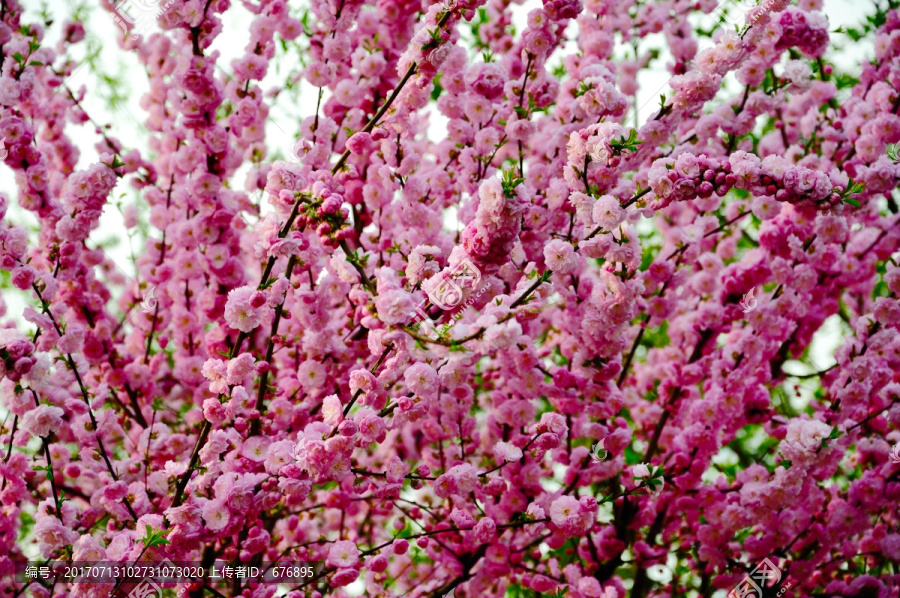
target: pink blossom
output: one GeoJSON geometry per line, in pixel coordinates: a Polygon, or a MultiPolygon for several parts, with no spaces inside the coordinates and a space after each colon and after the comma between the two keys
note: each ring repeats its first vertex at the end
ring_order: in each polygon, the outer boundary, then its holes
{"type": "Polygon", "coordinates": [[[62,418],[65,413],[64,410],[58,407],[47,405],[40,405],[26,413],[21,422],[21,427],[32,435],[42,437],[47,437],[51,431],[58,431],[62,423],[62,418]]]}
{"type": "Polygon", "coordinates": [[[231,515],[223,500],[209,500],[202,506],[202,516],[208,529],[212,531],[218,531],[227,527],[231,519],[231,515]]]}
{"type": "Polygon", "coordinates": [[[343,407],[339,398],[335,395],[330,395],[324,398],[322,410],[325,423],[331,426],[337,426],[341,420],[343,407]]]}
{"type": "Polygon", "coordinates": [[[430,398],[436,395],[438,387],[438,378],[437,373],[434,368],[427,364],[423,363],[417,363],[404,372],[404,378],[407,385],[411,391],[424,398],[430,398]]]}
{"type": "Polygon", "coordinates": [[[401,539],[397,539],[392,544],[392,549],[395,554],[402,555],[406,553],[408,549],[409,544],[407,540],[401,539]]]}
{"type": "Polygon", "coordinates": [[[267,438],[259,436],[254,436],[249,438],[242,444],[241,451],[242,456],[253,461],[264,461],[267,455],[269,446],[271,441],[267,438]]]}
{"type": "Polygon", "coordinates": [[[495,447],[495,452],[502,460],[509,461],[516,461],[522,458],[523,454],[521,449],[513,445],[503,442],[498,442],[495,447]]]}
{"type": "Polygon", "coordinates": [[[297,370],[297,378],[300,385],[307,389],[311,389],[320,388],[324,382],[326,374],[324,366],[320,363],[312,360],[308,360],[303,362],[297,370]]]}
{"type": "Polygon", "coordinates": [[[167,461],[165,464],[165,473],[170,477],[179,476],[183,474],[187,469],[188,464],[184,462],[167,461]]]}
{"type": "Polygon", "coordinates": [[[203,376],[210,381],[210,391],[214,393],[221,394],[227,391],[228,385],[226,375],[226,365],[224,361],[220,359],[208,359],[203,365],[202,370],[203,376]]]}
{"type": "Polygon", "coordinates": [[[486,543],[490,542],[494,539],[496,532],[496,523],[489,517],[482,517],[475,526],[473,532],[476,540],[482,543],[486,543]]]}
{"type": "Polygon", "coordinates": [[[614,230],[626,217],[626,212],[622,209],[618,200],[611,196],[606,195],[599,198],[594,205],[592,214],[593,222],[597,225],[608,231],[614,230]]]}
{"type": "Polygon", "coordinates": [[[359,551],[355,543],[348,541],[337,541],[329,547],[328,556],[326,562],[328,566],[341,568],[352,567],[358,562],[359,556],[359,551]]]}
{"type": "Polygon", "coordinates": [[[228,361],[226,368],[226,380],[229,385],[234,385],[241,384],[246,376],[253,372],[254,360],[251,355],[245,353],[240,355],[234,359],[228,361]]]}
{"type": "MultiPolygon", "coordinates": [[[[314,592],[413,595],[458,589],[457,595],[493,596],[508,590],[602,598],[675,594],[689,587],[728,591],[767,554],[799,595],[888,596],[900,544],[888,506],[898,498],[895,457],[900,439],[900,269],[894,265],[900,246],[893,190],[900,175],[900,10],[861,7],[860,47],[873,47],[873,60],[842,51],[820,0],[765,0],[706,31],[717,2],[612,4],[598,0],[545,0],[518,15],[519,3],[473,1],[311,3],[301,22],[283,0],[241,3],[191,0],[159,7],[117,38],[148,78],[146,89],[116,88],[148,135],[128,137],[97,87],[66,84],[92,24],[50,2],[51,27],[15,1],[0,10],[0,154],[9,188],[0,193],[0,268],[14,293],[0,301],[0,402],[9,414],[0,431],[0,546],[5,554],[95,560],[325,560],[314,592]],[[651,574],[679,545],[692,549],[669,585],[651,574]],[[815,363],[822,334],[834,348],[832,365],[815,363]],[[645,87],[653,68],[668,70],[666,90],[645,87]],[[147,526],[169,541],[142,554],[147,526]],[[230,35],[239,11],[247,39],[230,35]],[[295,49],[305,57],[300,72],[289,65],[295,49]]],[[[59,581],[52,594],[80,596],[85,590],[59,581]]],[[[23,595],[25,583],[8,578],[3,589],[23,595]]]]}
{"type": "Polygon", "coordinates": [[[549,242],[544,249],[544,256],[548,269],[561,274],[567,274],[573,272],[577,266],[578,262],[572,246],[568,243],[559,239],[556,239],[549,242]]]}
{"type": "Polygon", "coordinates": [[[48,555],[56,549],[72,544],[79,538],[78,534],[62,524],[60,520],[52,516],[44,516],[38,518],[32,529],[32,532],[39,543],[43,554],[48,555]]]}
{"type": "Polygon", "coordinates": [[[376,299],[376,307],[378,311],[379,317],[384,323],[393,325],[398,324],[405,324],[411,320],[414,309],[413,303],[409,293],[398,289],[388,291],[376,299]]]}
{"type": "Polygon", "coordinates": [[[360,391],[367,392],[375,390],[377,383],[373,374],[365,369],[357,369],[350,373],[350,379],[349,384],[351,392],[355,393],[360,391]]]}
{"type": "Polygon", "coordinates": [[[571,496],[560,496],[551,503],[549,511],[549,515],[553,523],[559,526],[564,525],[569,517],[575,516],[580,513],[580,505],[577,499],[571,496]]]}
{"type": "Polygon", "coordinates": [[[261,324],[261,313],[260,308],[251,306],[250,299],[255,291],[252,287],[246,286],[231,290],[228,294],[228,299],[225,306],[225,318],[229,325],[234,328],[243,332],[249,332],[261,324]]]}
{"type": "Polygon", "coordinates": [[[349,585],[355,581],[358,577],[360,573],[355,569],[343,568],[335,572],[331,579],[332,585],[337,587],[349,585]]]}
{"type": "Polygon", "coordinates": [[[818,459],[827,454],[829,450],[824,448],[822,443],[828,438],[831,433],[832,427],[818,420],[800,419],[793,419],[788,423],[786,436],[782,442],[781,451],[787,459],[798,462],[797,465],[804,465],[818,459]]]}
{"type": "Polygon", "coordinates": [[[213,425],[218,425],[225,421],[227,417],[225,406],[216,398],[207,398],[203,404],[203,413],[205,418],[213,425]]]}
{"type": "Polygon", "coordinates": [[[80,561],[101,561],[106,560],[106,550],[96,542],[94,538],[87,534],[83,534],[73,545],[73,559],[80,561]]]}

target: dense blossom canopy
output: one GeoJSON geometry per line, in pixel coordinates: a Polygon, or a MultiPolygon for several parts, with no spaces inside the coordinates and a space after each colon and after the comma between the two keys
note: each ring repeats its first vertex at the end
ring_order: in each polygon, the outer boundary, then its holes
{"type": "Polygon", "coordinates": [[[279,0],[168,0],[151,30],[114,34],[145,68],[150,88],[140,101],[150,145],[135,148],[81,104],[91,90],[68,85],[86,29],[76,16],[63,24],[60,39],[46,39],[47,23],[25,18],[20,0],[1,0],[0,156],[16,183],[0,195],[0,263],[5,291],[25,298],[24,312],[0,305],[0,474],[0,590],[3,596],[108,596],[111,585],[27,580],[12,575],[15,560],[319,562],[314,576],[289,585],[234,582],[224,590],[196,580],[165,590],[191,596],[530,596],[540,594],[592,598],[723,596],[765,560],[780,571],[771,595],[887,598],[898,594],[900,470],[900,279],[896,149],[900,132],[900,12],[880,7],[852,36],[875,51],[846,74],[834,64],[836,38],[818,0],[717,6],[716,0],[545,0],[526,7],[508,0],[317,0],[289,5],[279,0]],[[300,51],[303,91],[317,96],[316,110],[296,123],[294,148],[276,147],[265,134],[273,98],[301,81],[286,74],[275,90],[262,83],[276,64],[300,51]],[[122,230],[141,239],[134,278],[122,274],[90,235],[124,192],[122,230]],[[240,59],[217,64],[223,14],[250,10],[240,59]],[[820,368],[808,358],[813,336],[830,317],[843,332],[831,367],[820,368]],[[638,75],[657,66],[672,75],[655,111],[642,123],[638,111],[654,90],[637,88],[638,75]],[[99,161],[82,167],[73,137],[96,135],[99,161]],[[511,15],[528,11],[525,30],[515,30],[511,15]]]}

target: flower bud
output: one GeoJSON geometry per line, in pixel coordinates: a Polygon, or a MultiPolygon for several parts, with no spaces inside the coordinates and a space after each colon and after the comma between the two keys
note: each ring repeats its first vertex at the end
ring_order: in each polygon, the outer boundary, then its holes
{"type": "Polygon", "coordinates": [[[262,307],[266,302],[266,294],[260,291],[256,291],[250,296],[249,301],[251,307],[258,308],[262,307]]]}

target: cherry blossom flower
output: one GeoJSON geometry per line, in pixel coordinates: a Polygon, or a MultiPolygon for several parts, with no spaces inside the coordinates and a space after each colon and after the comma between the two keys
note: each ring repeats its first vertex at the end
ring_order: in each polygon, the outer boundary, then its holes
{"type": "MultiPolygon", "coordinates": [[[[11,557],[33,554],[49,559],[321,563],[314,578],[292,585],[286,594],[434,595],[569,594],[576,598],[649,598],[696,588],[729,589],[762,557],[779,567],[795,595],[888,595],[900,549],[897,518],[883,506],[897,496],[896,447],[900,441],[900,281],[897,200],[900,76],[900,12],[889,5],[860,7],[864,28],[830,22],[816,0],[766,0],[738,15],[736,25],[705,30],[712,5],[659,0],[620,10],[597,0],[547,0],[531,8],[498,0],[455,0],[412,5],[390,2],[184,2],[161,9],[153,35],[114,37],[148,80],[134,114],[147,135],[134,136],[115,110],[97,112],[97,86],[67,80],[93,25],[55,6],[50,29],[20,2],[7,0],[0,15],[0,159],[9,173],[0,195],[0,444],[0,547],[11,557]],[[834,32],[840,24],[855,31],[857,55],[846,54],[834,32]],[[644,89],[648,68],[667,70],[665,90],[644,89]],[[679,572],[670,584],[649,573],[663,561],[679,572]],[[818,365],[823,334],[835,341],[825,366],[818,365]],[[305,57],[302,71],[287,68],[294,49],[305,57]]],[[[11,578],[4,590],[50,597],[47,589],[11,578]]],[[[97,596],[97,587],[59,582],[54,593],[97,596]]],[[[245,579],[236,593],[262,598],[276,590],[245,579]]],[[[206,590],[228,595],[235,587],[207,580],[206,590]]]]}

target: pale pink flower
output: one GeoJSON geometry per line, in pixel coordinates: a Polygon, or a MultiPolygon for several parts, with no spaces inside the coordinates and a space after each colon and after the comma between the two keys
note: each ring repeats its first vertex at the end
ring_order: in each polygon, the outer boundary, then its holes
{"type": "Polygon", "coordinates": [[[604,195],[599,198],[593,206],[592,217],[594,224],[601,227],[606,231],[612,231],[626,218],[626,214],[625,210],[621,208],[620,202],[615,198],[609,195],[604,195]]]}
{"type": "Polygon", "coordinates": [[[420,397],[429,398],[436,396],[439,385],[437,372],[431,365],[424,363],[416,363],[404,372],[404,379],[409,389],[420,397]]]}
{"type": "Polygon", "coordinates": [[[301,363],[297,371],[297,380],[304,389],[309,390],[321,388],[325,381],[326,375],[326,371],[324,367],[320,362],[313,360],[308,360],[301,363]]]}
{"type": "Polygon", "coordinates": [[[581,507],[577,498],[567,495],[559,497],[550,504],[549,515],[553,523],[558,526],[563,526],[570,517],[579,515],[581,507]]]}
{"type": "Polygon", "coordinates": [[[224,315],[225,320],[232,328],[245,332],[249,332],[261,324],[261,308],[251,306],[250,301],[251,296],[256,292],[255,288],[248,286],[244,286],[231,290],[228,294],[224,315]]]}
{"type": "Polygon", "coordinates": [[[255,360],[250,353],[243,353],[235,358],[228,361],[226,369],[226,377],[228,385],[237,385],[242,383],[245,377],[252,373],[254,369],[255,360]]]}
{"type": "Polygon", "coordinates": [[[226,365],[224,361],[220,359],[210,358],[203,365],[201,370],[203,375],[210,383],[210,391],[215,394],[223,394],[227,392],[228,388],[228,384],[226,378],[226,365]]]}
{"type": "Polygon", "coordinates": [[[522,458],[523,454],[522,449],[519,448],[511,444],[502,441],[495,444],[494,452],[502,459],[506,461],[517,461],[522,458]]]}
{"type": "Polygon", "coordinates": [[[62,418],[65,413],[64,410],[58,407],[47,405],[40,405],[29,411],[25,415],[20,423],[20,426],[34,436],[47,437],[51,431],[58,431],[62,424],[62,418]]]}
{"type": "Polygon", "coordinates": [[[342,418],[342,412],[343,406],[337,395],[330,395],[324,398],[322,407],[323,421],[330,426],[337,426],[340,422],[342,418]]]}
{"type": "Polygon", "coordinates": [[[169,477],[177,477],[182,475],[186,472],[188,467],[188,463],[184,462],[178,462],[169,460],[165,463],[164,470],[165,474],[169,477]]]}
{"type": "Polygon", "coordinates": [[[265,461],[271,441],[266,437],[257,435],[251,437],[244,441],[241,447],[241,455],[246,458],[256,462],[265,461]]]}
{"type": "Polygon", "coordinates": [[[545,245],[544,250],[544,256],[548,269],[554,272],[565,275],[571,273],[577,268],[579,257],[574,253],[574,249],[572,245],[561,239],[554,239],[545,245]]]}
{"type": "Polygon", "coordinates": [[[39,543],[43,554],[48,555],[54,550],[64,546],[73,544],[79,537],[77,533],[63,525],[56,516],[46,515],[38,518],[32,529],[32,533],[39,543]]]}
{"type": "Polygon", "coordinates": [[[84,534],[73,544],[73,560],[82,561],[101,561],[106,560],[107,556],[106,550],[101,546],[97,542],[90,534],[84,534]]]}
{"type": "Polygon", "coordinates": [[[411,295],[407,292],[400,289],[394,289],[381,294],[376,298],[375,303],[379,319],[386,324],[392,325],[405,324],[411,321],[414,313],[414,304],[411,295]]]}
{"type": "Polygon", "coordinates": [[[545,513],[544,509],[537,504],[538,503],[531,502],[526,510],[526,514],[536,520],[545,518],[545,513]]]}
{"type": "Polygon", "coordinates": [[[335,542],[329,549],[326,564],[331,567],[336,567],[341,568],[354,566],[358,562],[359,556],[359,551],[355,543],[351,541],[344,540],[335,542]]]}
{"type": "Polygon", "coordinates": [[[208,500],[202,507],[202,515],[203,519],[206,523],[206,527],[211,531],[218,531],[223,529],[228,526],[231,518],[230,512],[223,499],[208,500]]]}

